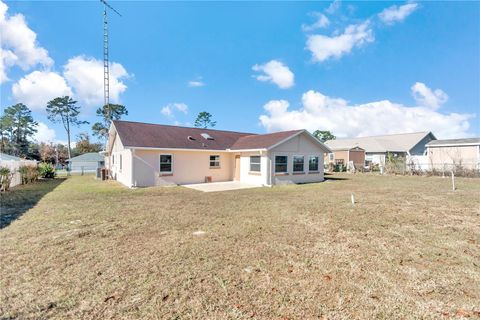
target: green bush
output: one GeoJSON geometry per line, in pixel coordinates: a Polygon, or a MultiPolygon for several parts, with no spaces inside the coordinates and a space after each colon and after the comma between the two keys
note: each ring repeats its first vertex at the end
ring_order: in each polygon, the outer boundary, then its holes
{"type": "Polygon", "coordinates": [[[18,170],[21,176],[21,183],[24,184],[32,183],[38,180],[39,172],[37,166],[33,165],[21,165],[18,170]]]}
{"type": "Polygon", "coordinates": [[[8,191],[10,186],[11,181],[13,177],[13,173],[11,171],[8,167],[0,167],[0,192],[8,191]]]}
{"type": "Polygon", "coordinates": [[[38,168],[39,170],[40,177],[50,179],[55,177],[55,170],[53,166],[49,163],[40,163],[38,168]]]}

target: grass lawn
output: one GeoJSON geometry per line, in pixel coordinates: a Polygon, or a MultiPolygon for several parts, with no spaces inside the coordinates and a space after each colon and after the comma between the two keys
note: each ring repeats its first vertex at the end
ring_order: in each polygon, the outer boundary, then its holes
{"type": "Polygon", "coordinates": [[[2,196],[2,228],[0,232],[0,319],[37,319],[41,318],[74,319],[225,319],[404,318],[480,317],[480,179],[457,179],[457,191],[451,192],[450,180],[437,177],[393,177],[345,174],[325,183],[242,190],[218,193],[204,193],[180,187],[129,190],[113,181],[103,182],[94,180],[92,176],[76,176],[19,188],[2,196]],[[353,191],[357,201],[354,207],[349,200],[353,191]]]}

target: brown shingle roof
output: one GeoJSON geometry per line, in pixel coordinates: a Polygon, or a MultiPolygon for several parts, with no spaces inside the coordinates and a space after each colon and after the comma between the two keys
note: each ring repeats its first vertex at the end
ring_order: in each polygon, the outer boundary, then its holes
{"type": "Polygon", "coordinates": [[[116,130],[122,142],[125,147],[179,149],[192,149],[223,150],[230,149],[234,150],[257,149],[266,149],[304,130],[296,130],[257,135],[257,134],[218,130],[164,125],[125,121],[113,121],[116,130]],[[213,140],[205,139],[202,135],[203,132],[211,136],[213,140]],[[195,140],[189,139],[190,136],[195,140]]]}
{"type": "Polygon", "coordinates": [[[206,129],[153,124],[125,121],[112,121],[122,142],[125,147],[162,148],[225,150],[234,144],[240,137],[251,135],[251,133],[246,133],[206,129]],[[214,140],[208,140],[201,136],[202,133],[208,133],[214,140]],[[196,140],[189,140],[189,136],[196,140]]]}
{"type": "Polygon", "coordinates": [[[304,130],[292,130],[290,131],[285,131],[268,134],[256,135],[252,135],[240,137],[231,147],[230,149],[234,150],[251,149],[261,149],[265,148],[266,149],[294,135],[304,130]]]}

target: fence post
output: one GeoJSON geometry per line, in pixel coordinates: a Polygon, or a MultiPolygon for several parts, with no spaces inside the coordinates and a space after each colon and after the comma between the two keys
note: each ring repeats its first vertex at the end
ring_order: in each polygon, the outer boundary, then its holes
{"type": "Polygon", "coordinates": [[[452,187],[452,191],[455,191],[456,190],[455,185],[455,178],[453,170],[451,171],[452,187]]]}

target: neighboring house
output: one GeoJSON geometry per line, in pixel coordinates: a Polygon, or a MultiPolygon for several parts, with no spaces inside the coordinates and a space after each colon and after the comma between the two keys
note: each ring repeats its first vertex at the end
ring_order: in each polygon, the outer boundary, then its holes
{"type": "Polygon", "coordinates": [[[196,128],[183,127],[123,121],[114,121],[110,127],[107,154],[107,165],[113,178],[129,187],[187,184],[209,182],[230,181],[234,180],[251,184],[268,186],[286,183],[320,182],[324,180],[323,166],[321,162],[325,152],[331,152],[331,150],[305,130],[296,130],[265,134],[256,134],[196,128]]]}
{"type": "Polygon", "coordinates": [[[18,170],[21,166],[26,165],[32,165],[37,166],[37,160],[28,160],[13,156],[4,153],[0,153],[0,167],[5,167],[9,168],[12,175],[12,179],[10,183],[10,188],[21,184],[21,176],[18,170]]]}
{"type": "Polygon", "coordinates": [[[332,153],[326,154],[325,163],[329,163],[340,164],[347,166],[350,161],[352,161],[355,167],[363,167],[365,164],[365,150],[359,147],[355,147],[351,148],[330,148],[332,151],[332,153]]]}
{"type": "Polygon", "coordinates": [[[90,153],[87,153],[71,158],[67,160],[69,170],[72,172],[96,172],[98,168],[104,167],[105,161],[104,157],[98,153],[94,152],[90,153]]]}
{"type": "Polygon", "coordinates": [[[409,160],[419,157],[424,157],[426,153],[426,144],[437,138],[430,132],[419,132],[415,133],[410,133],[376,136],[352,138],[331,140],[327,141],[326,144],[330,149],[346,149],[358,147],[365,150],[365,165],[372,163],[384,166],[387,154],[390,153],[395,156],[400,156],[405,157],[409,160]]]}
{"type": "Polygon", "coordinates": [[[480,169],[480,138],[465,138],[463,139],[458,139],[438,140],[432,141],[427,144],[427,156],[428,154],[431,169],[443,170],[454,169],[454,167],[459,166],[469,169],[480,169]]]}

